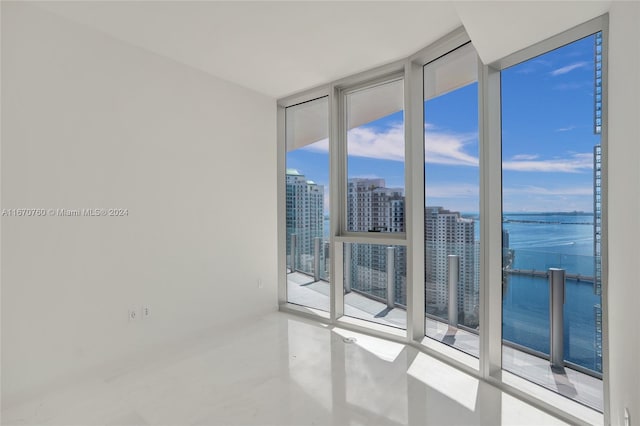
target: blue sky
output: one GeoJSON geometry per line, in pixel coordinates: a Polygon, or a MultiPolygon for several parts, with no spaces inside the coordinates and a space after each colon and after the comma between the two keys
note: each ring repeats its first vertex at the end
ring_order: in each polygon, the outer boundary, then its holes
{"type": "MultiPolygon", "coordinates": [[[[561,48],[502,71],[503,207],[505,212],[530,211],[592,211],[592,148],[601,138],[593,133],[594,36],[590,36],[561,48]]],[[[425,164],[427,205],[439,205],[449,209],[465,212],[478,212],[478,194],[479,172],[477,87],[475,83],[425,102],[425,164]]],[[[385,179],[388,187],[404,187],[404,162],[403,115],[402,111],[351,130],[348,139],[348,177],[380,177],[385,179]]],[[[326,140],[287,154],[287,167],[297,169],[309,179],[326,186],[328,195],[329,165],[326,140]]]]}

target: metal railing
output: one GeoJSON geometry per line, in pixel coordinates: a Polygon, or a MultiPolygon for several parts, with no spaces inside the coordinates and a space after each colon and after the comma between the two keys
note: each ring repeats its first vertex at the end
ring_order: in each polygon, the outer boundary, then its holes
{"type": "Polygon", "coordinates": [[[314,281],[329,281],[328,258],[329,251],[328,248],[329,242],[320,237],[313,237],[311,241],[313,245],[313,249],[311,254],[305,252],[299,248],[300,242],[297,234],[289,234],[289,252],[287,258],[287,269],[291,272],[300,272],[313,277],[314,281]]]}
{"type": "Polygon", "coordinates": [[[448,321],[451,326],[457,327],[458,323],[458,290],[459,276],[460,256],[456,255],[448,255],[448,285],[449,289],[448,308],[448,321]]]}
{"type": "Polygon", "coordinates": [[[550,303],[549,309],[550,317],[550,361],[552,367],[560,368],[564,367],[564,315],[565,291],[565,270],[558,268],[549,268],[549,289],[550,295],[549,299],[550,303]]]}

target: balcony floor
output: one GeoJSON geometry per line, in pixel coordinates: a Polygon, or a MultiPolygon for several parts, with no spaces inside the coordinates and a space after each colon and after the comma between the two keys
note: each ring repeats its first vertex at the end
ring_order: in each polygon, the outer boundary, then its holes
{"type": "MultiPolygon", "coordinates": [[[[552,370],[548,360],[505,345],[503,349],[503,368],[508,371],[583,404],[601,411],[603,410],[603,388],[601,380],[578,371],[568,368],[558,371],[552,370]]],[[[406,329],[406,311],[399,308],[389,310],[384,303],[369,298],[359,293],[352,292],[345,295],[345,315],[385,325],[406,329]]],[[[288,292],[289,302],[322,310],[328,312],[330,304],[329,284],[324,281],[313,282],[313,278],[298,272],[288,274],[288,292]]],[[[428,337],[451,346],[477,358],[479,354],[479,340],[478,335],[465,330],[452,327],[445,323],[426,317],[425,328],[428,337]]]]}
{"type": "MultiPolygon", "coordinates": [[[[398,308],[394,309],[389,309],[385,303],[369,298],[355,291],[353,291],[345,295],[345,313],[347,316],[361,319],[377,323],[383,325],[406,329],[406,311],[398,308]]],[[[303,273],[298,272],[288,273],[288,302],[321,310],[328,312],[330,309],[330,294],[328,282],[323,281],[313,282],[313,278],[303,273]]]]}

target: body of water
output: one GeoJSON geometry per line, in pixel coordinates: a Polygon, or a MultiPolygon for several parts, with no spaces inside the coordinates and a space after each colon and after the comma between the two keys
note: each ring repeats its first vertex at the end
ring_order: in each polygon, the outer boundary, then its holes
{"type": "MultiPolygon", "coordinates": [[[[509,232],[509,248],[514,251],[513,269],[533,269],[542,271],[555,267],[566,269],[567,273],[593,277],[594,271],[593,214],[539,214],[533,215],[505,214],[503,228],[509,232]]],[[[520,275],[510,275],[503,292],[503,339],[549,354],[549,285],[547,279],[520,275]]],[[[595,294],[593,283],[589,281],[567,280],[564,313],[565,359],[581,366],[597,371],[595,306],[601,303],[601,298],[595,294]]]]}

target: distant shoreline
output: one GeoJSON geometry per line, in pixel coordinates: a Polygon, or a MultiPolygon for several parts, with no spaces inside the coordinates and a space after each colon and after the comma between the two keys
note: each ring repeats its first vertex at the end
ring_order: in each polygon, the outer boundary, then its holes
{"type": "Polygon", "coordinates": [[[522,212],[504,212],[503,215],[520,216],[546,216],[550,215],[567,216],[593,216],[593,212],[574,211],[572,212],[534,212],[530,213],[522,212]]]}
{"type": "MultiPolygon", "coordinates": [[[[594,212],[574,211],[572,212],[529,212],[531,213],[523,212],[503,212],[503,216],[553,216],[551,215],[560,216],[593,216],[594,212]]],[[[462,217],[472,218],[476,218],[479,216],[479,212],[459,212],[462,217]]],[[[329,220],[329,214],[325,213],[323,216],[325,220],[329,220]]]]}

